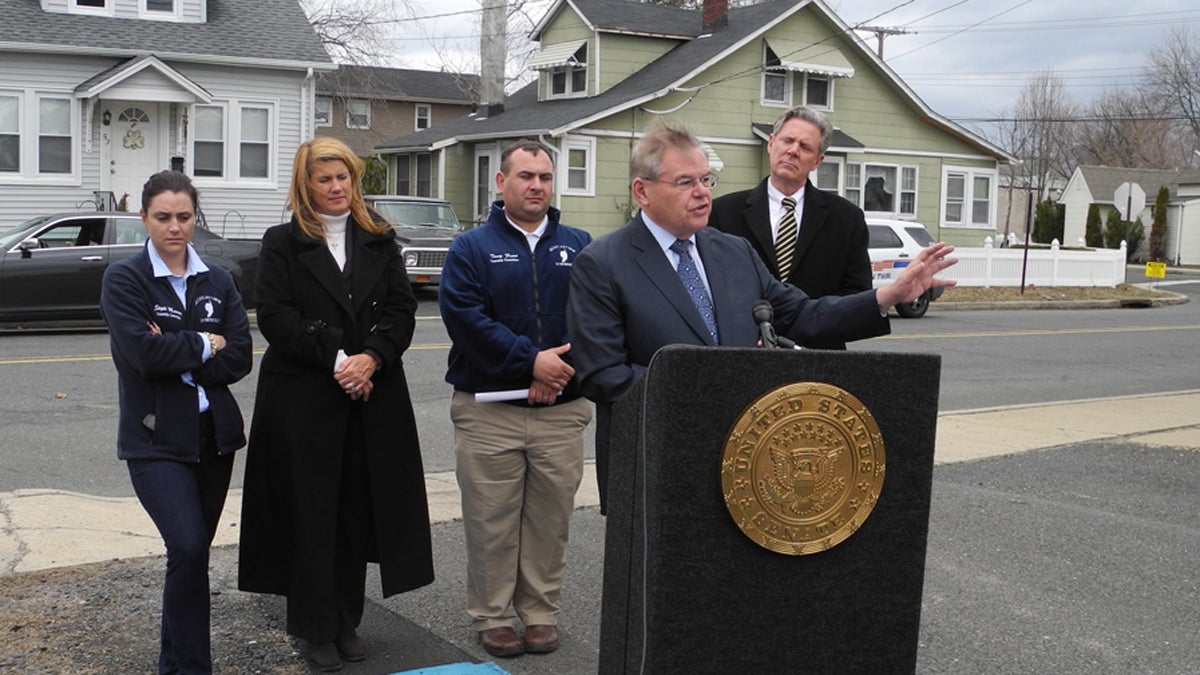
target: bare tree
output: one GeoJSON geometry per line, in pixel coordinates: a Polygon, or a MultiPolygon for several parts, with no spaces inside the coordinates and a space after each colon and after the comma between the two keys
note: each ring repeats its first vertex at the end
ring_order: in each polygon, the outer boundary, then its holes
{"type": "MultiPolygon", "coordinates": [[[[505,61],[505,90],[511,93],[537,76],[528,69],[529,61],[538,49],[537,43],[532,42],[528,37],[539,17],[531,15],[528,0],[518,0],[506,3],[506,24],[500,28],[503,32],[499,37],[504,41],[505,61]]],[[[444,71],[477,73],[482,71],[479,47],[482,37],[482,10],[473,18],[481,34],[481,40],[472,44],[456,44],[425,31],[426,39],[436,55],[437,67],[444,71]]],[[[484,1],[480,0],[479,4],[482,8],[484,1]]],[[[488,35],[492,39],[498,36],[488,35]]]]}
{"type": "Polygon", "coordinates": [[[1011,211],[1014,203],[1027,203],[1014,198],[1017,190],[1035,200],[1046,199],[1050,186],[1068,180],[1075,166],[1071,153],[1077,107],[1067,93],[1064,81],[1052,71],[1045,71],[1028,80],[1012,109],[1001,114],[997,129],[1000,144],[1019,160],[1003,167],[1007,180],[1009,192],[1009,213],[1005,215],[1006,232],[1015,215],[1011,211]]]}
{"type": "Polygon", "coordinates": [[[388,56],[386,45],[392,27],[401,15],[411,15],[411,7],[402,0],[300,0],[312,26],[335,61],[365,65],[382,63],[388,56]]]}
{"type": "Polygon", "coordinates": [[[1111,90],[1096,98],[1079,124],[1075,152],[1080,163],[1106,166],[1163,169],[1175,169],[1188,164],[1190,143],[1183,142],[1184,131],[1173,119],[1169,103],[1158,96],[1144,91],[1111,90]]]}
{"type": "Polygon", "coordinates": [[[1171,31],[1162,45],[1152,50],[1150,54],[1150,65],[1146,71],[1148,90],[1169,106],[1169,110],[1180,118],[1181,125],[1190,130],[1191,149],[1200,149],[1200,48],[1187,27],[1176,27],[1171,31]]]}

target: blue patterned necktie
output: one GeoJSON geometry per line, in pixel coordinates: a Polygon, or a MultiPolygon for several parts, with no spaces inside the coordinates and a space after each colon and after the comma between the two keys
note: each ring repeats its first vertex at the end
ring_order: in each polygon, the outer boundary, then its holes
{"type": "Polygon", "coordinates": [[[719,344],[718,335],[713,305],[697,268],[690,254],[689,249],[692,244],[689,240],[677,240],[669,247],[680,256],[677,271],[680,278],[696,306],[708,329],[714,345],[719,344]]]}

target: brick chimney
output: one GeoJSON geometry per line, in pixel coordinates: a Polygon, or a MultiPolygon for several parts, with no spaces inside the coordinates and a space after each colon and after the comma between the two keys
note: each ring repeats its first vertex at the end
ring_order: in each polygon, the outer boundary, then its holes
{"type": "Polygon", "coordinates": [[[727,14],[728,6],[728,0],[703,0],[702,8],[703,24],[703,29],[707,31],[713,31],[718,30],[726,26],[728,22],[727,14]]]}

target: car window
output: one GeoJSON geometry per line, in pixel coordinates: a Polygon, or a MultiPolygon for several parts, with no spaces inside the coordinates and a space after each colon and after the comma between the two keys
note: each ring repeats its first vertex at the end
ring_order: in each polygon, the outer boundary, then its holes
{"type": "Polygon", "coordinates": [[[4,232],[0,239],[0,249],[6,250],[16,245],[28,237],[37,226],[49,219],[49,216],[40,216],[20,224],[4,232]]]}
{"type": "Polygon", "coordinates": [[[119,245],[142,244],[147,237],[147,232],[141,220],[130,218],[119,218],[115,220],[115,234],[114,243],[119,245]]]}
{"type": "Polygon", "coordinates": [[[449,204],[427,203],[376,202],[373,207],[390,222],[399,226],[409,226],[416,227],[421,226],[446,228],[458,230],[459,224],[449,204]]]}
{"type": "Polygon", "coordinates": [[[926,229],[922,226],[911,226],[905,228],[906,232],[922,247],[929,246],[935,242],[926,229]]]}
{"type": "Polygon", "coordinates": [[[103,236],[106,218],[97,219],[74,219],[60,222],[53,225],[37,234],[39,248],[55,248],[77,246],[99,245],[103,243],[103,236]]]}
{"type": "Polygon", "coordinates": [[[898,248],[903,247],[903,243],[899,237],[890,227],[883,225],[868,225],[869,231],[869,248],[898,248]]]}

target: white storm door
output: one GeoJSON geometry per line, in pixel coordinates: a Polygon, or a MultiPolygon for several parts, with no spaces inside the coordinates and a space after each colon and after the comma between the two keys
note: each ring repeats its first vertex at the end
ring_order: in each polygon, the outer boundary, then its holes
{"type": "Polygon", "coordinates": [[[104,129],[107,136],[109,187],[118,201],[127,192],[129,211],[139,211],[141,190],[149,176],[169,167],[169,161],[163,150],[163,140],[166,135],[165,121],[160,114],[160,104],[155,103],[116,101],[105,101],[102,108],[112,114],[110,124],[104,129]]]}

